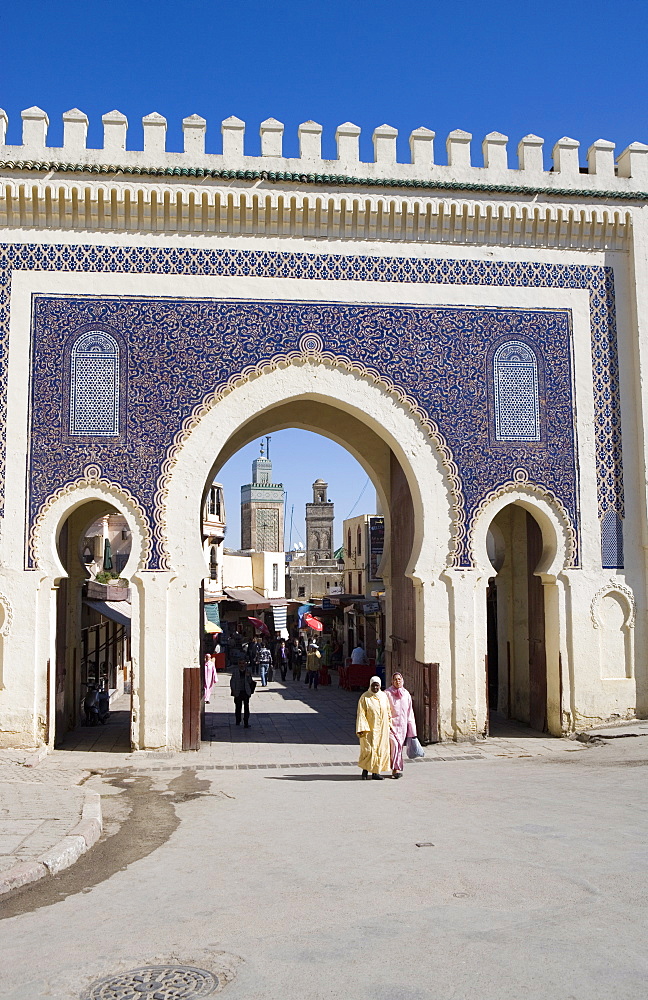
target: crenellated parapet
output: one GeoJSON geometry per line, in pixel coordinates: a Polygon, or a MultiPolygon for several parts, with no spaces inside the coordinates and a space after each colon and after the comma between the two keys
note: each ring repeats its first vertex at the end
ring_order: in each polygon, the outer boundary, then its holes
{"type": "Polygon", "coordinates": [[[473,165],[473,137],[468,131],[454,130],[446,137],[446,163],[435,162],[435,132],[419,127],[409,137],[410,162],[397,162],[397,129],[383,124],[373,131],[373,161],[360,161],[360,127],[347,121],[336,129],[337,159],[322,159],[322,126],[309,120],[298,127],[299,157],[284,157],[284,125],[271,117],[260,124],[261,155],[245,155],[245,123],[234,116],[221,122],[222,153],[205,152],[208,122],[196,114],[183,119],[184,152],[171,152],[166,149],[167,120],[156,112],[143,117],[143,150],[127,149],[128,118],[116,110],[103,116],[103,146],[99,149],[87,148],[88,117],[76,108],[63,114],[63,146],[47,146],[49,120],[46,112],[34,106],[22,112],[22,145],[5,145],[8,117],[0,110],[0,169],[34,170],[44,169],[68,172],[128,173],[226,179],[228,175],[281,181],[474,190],[510,191],[517,194],[542,192],[562,196],[584,194],[612,198],[634,198],[648,191],[648,145],[635,141],[615,157],[614,143],[601,139],[593,143],[586,153],[587,166],[580,166],[578,141],[564,136],[556,142],[548,157],[542,138],[531,134],[520,139],[515,156],[508,149],[508,136],[491,131],[482,142],[483,167],[473,165]]]}

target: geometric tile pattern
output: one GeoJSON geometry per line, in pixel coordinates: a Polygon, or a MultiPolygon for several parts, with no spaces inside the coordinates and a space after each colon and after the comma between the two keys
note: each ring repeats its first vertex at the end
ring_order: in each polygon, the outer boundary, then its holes
{"type": "Polygon", "coordinates": [[[538,367],[535,354],[531,348],[519,341],[509,341],[499,347],[495,353],[493,361],[495,436],[498,441],[540,441],[540,412],[538,382],[538,367]]]}
{"type": "Polygon", "coordinates": [[[91,331],[81,335],[74,342],[71,353],[69,433],[74,436],[119,436],[119,346],[113,337],[100,331],[91,331]]]}
{"type": "MultiPolygon", "coordinates": [[[[529,479],[554,493],[564,506],[575,532],[578,528],[571,367],[571,327],[569,310],[502,309],[459,306],[406,306],[300,302],[37,295],[33,301],[32,424],[29,487],[31,518],[35,519],[55,488],[80,477],[89,459],[100,467],[104,478],[123,484],[145,509],[152,524],[160,524],[158,487],[173,444],[198,407],[241,371],[297,352],[306,330],[318,335],[327,355],[352,358],[355,363],[385,375],[435,423],[459,472],[459,491],[466,524],[484,495],[512,479],[517,470],[524,469],[529,479]],[[126,345],[128,394],[123,411],[123,434],[129,446],[116,448],[114,439],[98,437],[81,442],[66,434],[65,398],[68,368],[62,361],[61,345],[76,341],[78,330],[101,331],[126,345]],[[537,396],[543,440],[494,440],[486,358],[503,343],[516,342],[542,363],[542,393],[537,396]]],[[[151,569],[164,565],[163,538],[154,532],[151,569]]],[[[456,556],[459,565],[469,564],[463,535],[456,556]]]]}
{"type": "MultiPolygon", "coordinates": [[[[612,268],[587,265],[373,256],[353,254],[309,253],[259,250],[162,247],[115,247],[84,244],[75,246],[48,244],[0,244],[0,427],[5,427],[10,284],[12,271],[23,270],[156,274],[278,277],[381,282],[584,289],[589,292],[592,365],[594,381],[595,427],[599,514],[602,519],[609,509],[623,516],[623,470],[615,307],[614,277],[612,268]]],[[[4,447],[0,452],[0,506],[4,495],[4,447]]]]}
{"type": "Polygon", "coordinates": [[[602,568],[623,568],[624,564],[623,531],[623,519],[616,511],[608,510],[603,517],[601,524],[601,548],[602,568]]]}

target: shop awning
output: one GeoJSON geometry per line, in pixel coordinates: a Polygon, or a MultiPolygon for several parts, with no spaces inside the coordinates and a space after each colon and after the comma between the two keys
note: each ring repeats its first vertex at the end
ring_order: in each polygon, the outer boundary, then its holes
{"type": "Polygon", "coordinates": [[[117,602],[94,600],[85,600],[85,604],[90,608],[113,621],[121,625],[126,626],[130,634],[131,616],[131,605],[125,601],[117,602]]]}
{"type": "Polygon", "coordinates": [[[244,604],[249,608],[270,608],[272,604],[270,600],[252,589],[240,588],[224,588],[225,594],[233,600],[244,604]]]}

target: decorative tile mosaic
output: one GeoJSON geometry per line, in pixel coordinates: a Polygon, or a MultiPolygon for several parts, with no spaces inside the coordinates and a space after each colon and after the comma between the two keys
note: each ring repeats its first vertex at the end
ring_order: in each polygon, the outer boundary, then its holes
{"type": "MultiPolygon", "coordinates": [[[[74,246],[24,243],[0,245],[0,425],[5,426],[10,282],[13,270],[248,276],[309,278],[319,280],[340,280],[583,289],[589,292],[595,411],[599,513],[602,518],[609,509],[623,514],[622,451],[613,269],[608,267],[540,263],[455,260],[222,249],[74,246]]],[[[0,490],[4,484],[4,448],[0,457],[0,490]]],[[[52,493],[58,485],[54,475],[49,484],[52,493]]],[[[85,458],[92,457],[87,447],[85,458]]]]}
{"type": "Polygon", "coordinates": [[[520,341],[507,341],[496,350],[493,360],[494,406],[495,436],[497,441],[540,441],[540,414],[537,359],[532,348],[520,341]]]}
{"type": "MultiPolygon", "coordinates": [[[[66,436],[65,387],[67,368],[61,361],[61,344],[76,339],[76,330],[90,328],[120,338],[127,346],[129,370],[126,421],[127,448],[116,448],[111,440],[99,436],[92,444],[91,457],[110,480],[123,483],[155,521],[156,489],[173,437],[206,397],[242,369],[297,352],[306,330],[319,336],[327,353],[346,357],[385,374],[436,422],[458,468],[467,521],[486,491],[511,479],[516,469],[524,466],[531,481],[542,484],[561,500],[574,526],[578,523],[570,354],[570,313],[566,310],[495,309],[479,307],[426,307],[111,297],[101,298],[36,296],[33,308],[33,376],[30,508],[33,519],[56,485],[79,478],[91,451],[66,436]],[[543,393],[539,401],[546,433],[542,441],[489,441],[490,412],[485,365],[490,349],[503,339],[533,346],[535,356],[543,359],[543,393]]],[[[151,567],[165,563],[159,537],[154,542],[151,567]]],[[[468,554],[462,546],[456,555],[459,565],[468,564],[468,554]]]]}

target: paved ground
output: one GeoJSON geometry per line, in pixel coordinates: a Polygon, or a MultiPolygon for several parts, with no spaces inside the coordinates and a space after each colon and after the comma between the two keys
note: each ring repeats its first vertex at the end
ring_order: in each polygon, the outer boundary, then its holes
{"type": "Polygon", "coordinates": [[[592,745],[549,738],[518,725],[500,723],[489,741],[428,747],[426,760],[407,764],[403,781],[359,782],[353,726],[357,696],[332,687],[312,691],[289,682],[256,689],[251,730],[234,727],[227,682],[220,681],[207,721],[211,739],[195,754],[133,754],[123,749],[125,715],[114,713],[107,728],[74,734],[67,746],[27,769],[22,754],[0,753],[1,805],[32,804],[35,820],[82,789],[101,792],[105,831],[99,843],[66,871],[0,898],[0,997],[4,1000],[80,1000],[100,978],[150,964],[192,965],[216,973],[231,1000],[486,1000],[580,1000],[613,995],[616,1000],[643,1000],[648,969],[645,946],[648,873],[645,788],[648,739],[615,739],[592,745]]]}
{"type": "MultiPolygon", "coordinates": [[[[23,766],[32,756],[20,751],[0,751],[0,874],[19,862],[34,861],[59,842],[80,819],[84,796],[82,785],[92,772],[115,768],[180,766],[195,765],[200,771],[214,768],[243,769],[258,767],[354,765],[357,758],[357,740],[353,737],[358,693],[340,690],[334,674],[334,684],[314,690],[288,679],[286,684],[274,681],[264,688],[259,684],[252,699],[252,728],[235,727],[227,675],[214,687],[205,725],[206,740],[199,752],[187,754],[131,753],[129,746],[129,696],[113,704],[110,718],[106,726],[80,727],[68,737],[63,748],[52,753],[34,767],[23,766]]],[[[425,763],[495,757],[559,756],[584,750],[581,744],[566,740],[556,740],[514,723],[495,723],[492,738],[487,741],[427,747],[425,763]]]]}
{"type": "Polygon", "coordinates": [[[354,767],[318,766],[234,770],[205,762],[195,753],[193,768],[157,758],[104,769],[85,784],[102,790],[107,826],[105,838],[67,872],[15,893],[0,907],[2,950],[0,997],[4,1000],[80,1000],[95,980],[148,964],[181,963],[220,973],[231,1000],[544,1000],[577,1000],[613,996],[618,1000],[644,1000],[648,973],[646,901],[648,870],[645,790],[648,740],[630,739],[575,750],[501,756],[489,753],[407,764],[403,780],[362,783],[354,767]]]}

